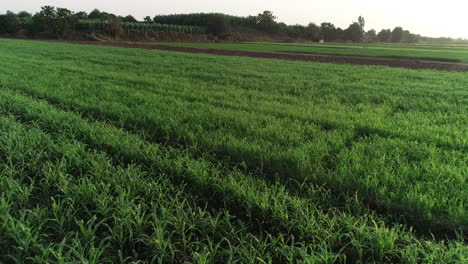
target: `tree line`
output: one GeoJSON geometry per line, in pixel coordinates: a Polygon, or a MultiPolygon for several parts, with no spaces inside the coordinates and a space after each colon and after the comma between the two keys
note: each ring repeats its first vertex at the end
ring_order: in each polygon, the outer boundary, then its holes
{"type": "MultiPolygon", "coordinates": [[[[332,42],[360,42],[364,40],[368,42],[392,42],[396,43],[403,42],[419,42],[424,37],[412,33],[406,30],[401,27],[397,27],[393,30],[385,29],[378,33],[373,29],[366,31],[364,30],[365,24],[364,18],[360,17],[357,22],[353,22],[345,29],[336,26],[330,22],[325,22],[318,25],[314,23],[310,23],[306,26],[300,25],[288,25],[278,21],[271,11],[265,11],[255,16],[241,17],[233,16],[217,13],[202,13],[186,14],[164,15],[155,16],[152,21],[163,24],[171,24],[190,25],[206,27],[208,32],[220,36],[228,36],[232,31],[239,30],[243,28],[253,29],[273,35],[295,39],[300,39],[312,41],[317,41],[322,40],[332,42]]],[[[147,16],[146,20],[151,20],[147,16]]]]}
{"type": "Polygon", "coordinates": [[[377,33],[374,29],[365,30],[365,20],[361,17],[344,29],[337,27],[332,22],[325,22],[320,24],[310,23],[306,26],[300,25],[289,25],[277,21],[277,17],[271,11],[265,11],[255,16],[240,17],[217,13],[204,13],[182,14],[149,16],[145,17],[143,21],[139,21],[131,15],[121,16],[95,9],[89,13],[83,11],[75,13],[65,8],[57,8],[50,6],[45,6],[34,15],[24,11],[17,13],[8,11],[4,14],[0,14],[0,35],[13,34],[23,31],[28,35],[47,34],[57,37],[66,37],[78,29],[80,21],[108,21],[152,23],[167,25],[196,26],[204,29],[206,33],[222,39],[229,39],[234,32],[252,31],[269,35],[274,38],[286,38],[299,40],[314,41],[323,40],[329,42],[379,42],[412,43],[431,40],[431,38],[424,37],[399,27],[392,29],[384,29],[377,33]]]}
{"type": "Polygon", "coordinates": [[[15,34],[21,31],[27,35],[31,36],[35,36],[39,34],[46,34],[52,37],[67,37],[73,32],[79,29],[80,21],[87,20],[110,21],[131,22],[139,22],[133,16],[129,15],[124,17],[115,15],[111,13],[103,12],[96,9],[89,13],[83,12],[77,12],[77,13],[65,8],[57,8],[50,6],[43,6],[39,12],[33,14],[23,11],[16,13],[8,11],[4,14],[0,14],[0,34],[15,34]]]}

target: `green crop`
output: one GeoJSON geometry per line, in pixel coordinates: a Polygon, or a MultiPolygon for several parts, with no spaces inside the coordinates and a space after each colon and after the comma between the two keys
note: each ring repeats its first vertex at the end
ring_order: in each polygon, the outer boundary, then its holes
{"type": "Polygon", "coordinates": [[[281,61],[39,42],[0,40],[0,188],[0,253],[0,262],[102,262],[287,263],[370,263],[457,263],[467,260],[466,232],[467,224],[467,174],[468,77],[461,73],[281,61]]]}
{"type": "Polygon", "coordinates": [[[216,43],[148,43],[152,44],[176,46],[219,49],[234,50],[240,50],[289,53],[304,53],[302,54],[312,53],[330,55],[340,55],[363,56],[410,59],[435,60],[453,62],[468,62],[468,46],[417,45],[419,44],[371,44],[365,47],[360,44],[336,44],[332,43],[328,44],[308,43],[216,43]]]}

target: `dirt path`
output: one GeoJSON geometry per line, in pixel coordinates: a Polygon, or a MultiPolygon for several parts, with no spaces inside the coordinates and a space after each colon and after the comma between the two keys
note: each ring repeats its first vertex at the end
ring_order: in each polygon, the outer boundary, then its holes
{"type": "Polygon", "coordinates": [[[213,49],[201,48],[168,46],[164,45],[159,45],[112,42],[86,41],[59,41],[61,42],[79,44],[105,46],[112,46],[130,48],[135,48],[155,50],[172,51],[191,53],[197,53],[230,56],[235,56],[259,58],[268,58],[293,61],[305,61],[327,63],[363,65],[370,65],[385,66],[412,69],[429,69],[447,71],[468,72],[468,64],[437,61],[432,61],[409,59],[394,59],[374,57],[349,56],[335,55],[309,54],[270,52],[213,49]]]}

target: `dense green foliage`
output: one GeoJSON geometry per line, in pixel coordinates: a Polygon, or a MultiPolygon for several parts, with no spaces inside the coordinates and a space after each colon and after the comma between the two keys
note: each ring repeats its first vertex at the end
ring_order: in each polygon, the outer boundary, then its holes
{"type": "MultiPolygon", "coordinates": [[[[200,34],[204,33],[204,29],[194,26],[186,26],[163,24],[151,23],[129,22],[122,22],[120,24],[123,30],[134,32],[150,32],[154,33],[161,32],[174,32],[190,34],[200,34]]],[[[90,20],[82,20],[77,24],[76,29],[80,31],[91,32],[97,32],[104,33],[113,23],[112,21],[90,20]]]]}
{"type": "Polygon", "coordinates": [[[67,9],[63,8],[57,8],[49,6],[44,6],[40,12],[34,15],[31,21],[31,26],[28,27],[33,29],[31,33],[36,34],[42,32],[47,32],[54,35],[65,37],[69,35],[74,31],[76,26],[78,23],[78,19],[73,12],[67,9]]]}
{"type": "Polygon", "coordinates": [[[467,228],[467,143],[468,107],[466,103],[468,78],[467,74],[268,60],[39,42],[0,40],[0,228],[0,261],[21,263],[74,262],[107,263],[141,261],[145,262],[246,263],[370,263],[456,263],[468,260],[468,249],[462,229],[467,228]]]}
{"type": "Polygon", "coordinates": [[[172,25],[143,22],[139,22],[132,16],[120,17],[104,12],[97,10],[93,10],[89,15],[84,12],[75,13],[65,8],[57,8],[50,6],[44,6],[41,10],[33,16],[24,12],[16,13],[8,12],[4,15],[0,15],[0,34],[14,34],[21,30],[31,36],[43,35],[61,37],[69,37],[75,31],[81,32],[111,34],[116,31],[121,31],[141,33],[156,33],[160,32],[192,34],[201,34],[205,33],[205,29],[200,27],[179,25],[172,25]],[[116,25],[120,29],[115,29],[116,25]]]}
{"type": "Polygon", "coordinates": [[[20,21],[19,23],[19,19],[15,14],[11,12],[8,12],[5,14],[0,15],[0,34],[11,33],[13,33],[17,31],[19,27],[20,21]]]}
{"type": "MultiPolygon", "coordinates": [[[[201,13],[185,14],[159,15],[154,17],[154,22],[165,24],[190,25],[203,27],[207,27],[214,18],[224,17],[221,24],[228,24],[228,27],[236,30],[249,29],[254,29],[283,38],[288,37],[294,39],[299,39],[313,41],[323,40],[333,42],[360,42],[364,39],[369,42],[415,43],[420,41],[439,40],[447,42],[454,41],[449,38],[443,38],[437,39],[425,37],[411,32],[400,27],[396,27],[393,31],[389,29],[383,29],[377,34],[375,30],[371,29],[366,32],[364,30],[365,27],[364,18],[359,17],[358,21],[350,24],[348,28],[342,29],[329,22],[324,22],[319,26],[313,23],[306,25],[287,25],[278,21],[271,11],[265,11],[255,16],[240,17],[216,13],[201,13]]],[[[225,34],[229,32],[222,32],[225,34]]]]}
{"type": "Polygon", "coordinates": [[[185,25],[191,25],[209,28],[215,20],[217,25],[226,25],[223,32],[210,30],[207,31],[216,35],[229,35],[231,29],[238,30],[253,29],[276,36],[313,41],[318,41],[322,39],[329,41],[344,41],[361,42],[364,35],[363,30],[364,26],[354,22],[346,29],[336,28],[332,23],[323,23],[320,27],[311,22],[308,26],[298,25],[289,25],[275,21],[278,19],[269,11],[265,11],[255,16],[241,17],[228,15],[217,13],[203,13],[185,14],[159,15],[154,17],[155,23],[185,25]]]}
{"type": "Polygon", "coordinates": [[[169,45],[174,46],[218,49],[237,50],[242,50],[274,52],[312,53],[334,55],[373,56],[371,57],[405,58],[410,58],[459,62],[468,62],[468,45],[447,45],[445,46],[441,45],[397,44],[373,44],[364,46],[353,44],[341,44],[337,43],[333,44],[303,43],[171,43],[164,42],[160,43],[148,43],[150,44],[169,45]]]}

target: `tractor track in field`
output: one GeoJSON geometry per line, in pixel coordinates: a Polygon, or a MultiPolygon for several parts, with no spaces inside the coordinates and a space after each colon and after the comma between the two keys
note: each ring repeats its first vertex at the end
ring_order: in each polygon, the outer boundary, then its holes
{"type": "Polygon", "coordinates": [[[205,48],[183,47],[160,45],[143,44],[103,41],[68,41],[46,40],[49,42],[58,42],[76,44],[103,46],[108,46],[154,50],[171,51],[188,53],[207,54],[229,56],[249,57],[256,58],[265,58],[292,61],[298,61],[341,64],[359,65],[376,66],[385,66],[410,69],[426,69],[457,72],[468,72],[468,64],[464,63],[458,63],[442,61],[407,59],[391,58],[336,55],[310,54],[283,52],[265,52],[255,51],[233,50],[211,49],[205,48]]]}

